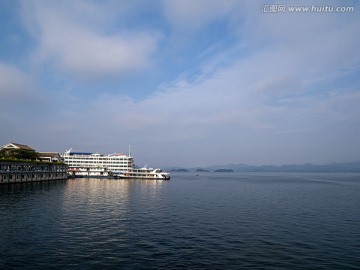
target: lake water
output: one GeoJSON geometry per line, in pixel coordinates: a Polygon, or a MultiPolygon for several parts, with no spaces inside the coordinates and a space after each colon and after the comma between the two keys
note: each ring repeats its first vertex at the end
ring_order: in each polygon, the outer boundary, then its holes
{"type": "Polygon", "coordinates": [[[360,269],[360,174],[258,173],[198,173],[190,173],[173,173],[171,181],[76,179],[61,181],[0,186],[0,269],[220,269],[360,269]]]}

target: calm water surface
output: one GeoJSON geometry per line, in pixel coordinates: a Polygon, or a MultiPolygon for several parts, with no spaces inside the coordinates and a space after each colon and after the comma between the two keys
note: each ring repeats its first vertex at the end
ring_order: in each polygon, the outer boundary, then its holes
{"type": "Polygon", "coordinates": [[[180,269],[360,269],[360,174],[342,174],[208,173],[173,173],[171,181],[78,179],[44,183],[20,184],[0,187],[0,269],[180,269]]]}

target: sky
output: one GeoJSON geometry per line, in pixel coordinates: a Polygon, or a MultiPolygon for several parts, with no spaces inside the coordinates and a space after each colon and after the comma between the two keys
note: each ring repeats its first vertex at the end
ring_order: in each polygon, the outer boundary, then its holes
{"type": "Polygon", "coordinates": [[[360,161],[360,4],[356,1],[279,1],[201,0],[104,1],[0,0],[0,146],[12,142],[29,145],[39,151],[52,151],[63,152],[71,148],[75,151],[97,152],[107,154],[118,152],[127,153],[129,144],[137,165],[190,167],[239,163],[255,165],[270,165],[360,161]],[[291,7],[318,7],[316,12],[291,12],[291,7]],[[325,12],[324,8],[351,7],[351,12],[325,12]]]}

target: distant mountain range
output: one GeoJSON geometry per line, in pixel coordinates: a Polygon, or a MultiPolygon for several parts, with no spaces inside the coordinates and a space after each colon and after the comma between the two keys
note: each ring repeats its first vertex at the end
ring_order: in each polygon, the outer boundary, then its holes
{"type": "Polygon", "coordinates": [[[243,164],[238,164],[218,165],[205,167],[185,168],[173,167],[168,169],[174,171],[198,171],[205,170],[209,171],[224,170],[232,170],[236,172],[353,172],[360,173],[360,161],[355,162],[339,163],[334,163],[323,165],[306,164],[300,165],[280,165],[282,166],[266,165],[258,166],[243,164]]]}

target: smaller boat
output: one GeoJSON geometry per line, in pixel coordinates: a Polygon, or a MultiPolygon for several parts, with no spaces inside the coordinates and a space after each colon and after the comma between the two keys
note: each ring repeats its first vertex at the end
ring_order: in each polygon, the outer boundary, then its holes
{"type": "Polygon", "coordinates": [[[112,172],[106,168],[102,167],[78,167],[74,168],[70,167],[68,170],[68,173],[69,177],[74,178],[112,178],[112,172]]]}
{"type": "Polygon", "coordinates": [[[164,172],[160,169],[156,168],[158,169],[149,168],[146,166],[142,167],[144,168],[131,168],[125,171],[121,172],[113,172],[113,177],[119,179],[137,179],[156,180],[170,180],[170,175],[168,172],[164,172]]]}

